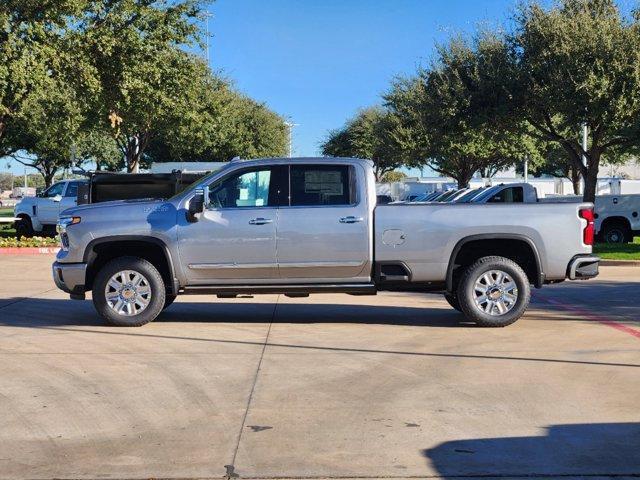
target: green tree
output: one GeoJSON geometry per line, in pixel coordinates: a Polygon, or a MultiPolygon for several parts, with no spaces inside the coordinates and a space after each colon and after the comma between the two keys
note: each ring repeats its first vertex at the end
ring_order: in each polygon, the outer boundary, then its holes
{"type": "Polygon", "coordinates": [[[407,159],[405,155],[407,150],[402,148],[402,128],[397,117],[383,107],[375,106],[360,111],[355,117],[351,119],[340,129],[330,131],[326,139],[321,145],[322,155],[338,157],[348,157],[368,159],[373,160],[376,180],[380,181],[385,174],[392,171],[406,163],[407,159]]]}
{"type": "Polygon", "coordinates": [[[77,12],[82,3],[81,1],[65,0],[44,3],[31,0],[4,0],[0,5],[0,157],[9,155],[21,150],[22,146],[16,142],[16,137],[7,135],[13,123],[25,118],[26,109],[33,107],[32,96],[42,96],[42,90],[51,89],[56,80],[61,74],[67,58],[61,45],[61,32],[68,16],[77,12]]]}
{"type": "Polygon", "coordinates": [[[202,69],[206,67],[191,54],[181,48],[199,43],[198,17],[201,12],[201,2],[197,0],[170,1],[136,0],[102,0],[88,3],[78,23],[78,27],[70,35],[72,44],[88,61],[87,71],[98,80],[96,88],[88,93],[89,102],[93,105],[93,116],[100,126],[109,128],[122,153],[128,172],[137,171],[147,148],[154,137],[176,125],[189,105],[190,93],[193,87],[192,79],[199,76],[202,69]]]}
{"type": "Polygon", "coordinates": [[[497,47],[490,51],[478,51],[479,81],[469,87],[467,94],[478,105],[483,105],[496,122],[509,129],[525,120],[533,130],[532,134],[541,140],[556,143],[565,151],[571,169],[579,172],[585,182],[584,197],[588,202],[595,199],[598,172],[603,155],[614,149],[625,150],[638,145],[640,135],[640,24],[624,18],[613,0],[561,0],[550,8],[545,8],[536,3],[525,4],[516,16],[514,33],[503,38],[497,47]],[[584,124],[588,129],[588,144],[586,150],[581,146],[581,129],[584,124]]]}
{"type": "Polygon", "coordinates": [[[285,155],[287,143],[287,132],[284,119],[263,105],[233,90],[229,83],[214,76],[209,72],[206,73],[184,113],[173,126],[157,135],[151,143],[147,152],[147,162],[179,161],[226,161],[235,157],[252,158],[285,155]]]}
{"type": "Polygon", "coordinates": [[[96,170],[117,171],[121,170],[125,167],[123,155],[116,142],[109,132],[103,129],[95,128],[90,128],[80,132],[74,146],[74,151],[76,158],[76,165],[85,164],[91,162],[95,164],[96,170]]]}
{"type": "Polygon", "coordinates": [[[405,173],[400,171],[395,170],[386,173],[382,176],[381,181],[385,183],[400,182],[408,176],[405,173]]]}
{"type": "Polygon", "coordinates": [[[496,127],[486,116],[483,106],[473,102],[469,88],[480,81],[476,52],[472,46],[460,39],[455,39],[438,49],[438,59],[431,68],[419,70],[415,77],[399,79],[385,96],[388,107],[396,114],[404,128],[404,145],[415,162],[427,165],[440,174],[454,178],[460,188],[467,187],[474,174],[479,171],[489,176],[522,160],[525,155],[535,157],[539,155],[533,141],[523,134],[496,127]]]}
{"type": "Polygon", "coordinates": [[[58,172],[63,169],[71,166],[74,146],[84,118],[82,109],[73,89],[63,83],[52,84],[51,89],[38,91],[38,95],[30,95],[29,100],[23,106],[23,115],[15,119],[9,130],[8,135],[13,145],[20,145],[20,150],[11,156],[22,164],[36,169],[42,176],[46,187],[50,186],[58,172]]]}
{"type": "Polygon", "coordinates": [[[11,190],[15,184],[15,180],[12,173],[0,173],[0,192],[8,190],[11,190]]]}

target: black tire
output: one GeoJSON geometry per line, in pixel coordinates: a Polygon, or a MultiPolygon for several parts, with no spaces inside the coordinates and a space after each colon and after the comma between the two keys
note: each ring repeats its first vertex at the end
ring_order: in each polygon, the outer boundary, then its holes
{"type": "Polygon", "coordinates": [[[447,302],[451,307],[460,312],[462,312],[457,296],[452,294],[447,293],[443,295],[445,296],[444,297],[447,302]]]}
{"type": "Polygon", "coordinates": [[[155,267],[148,261],[137,257],[119,257],[107,263],[97,274],[93,283],[92,295],[94,305],[99,314],[109,323],[116,326],[139,327],[154,320],[165,306],[166,288],[161,275],[155,267]],[[124,271],[131,271],[143,276],[145,280],[144,285],[149,287],[150,293],[147,305],[140,312],[129,315],[118,313],[108,302],[105,295],[107,284],[114,275],[124,271]]]}
{"type": "MultiPolygon", "coordinates": [[[[470,266],[466,268],[461,277],[457,289],[457,297],[462,311],[468,319],[483,327],[504,327],[515,322],[523,315],[527,308],[530,300],[530,284],[527,276],[520,266],[510,259],[497,256],[488,256],[480,259],[470,266]],[[492,294],[501,294],[496,301],[489,298],[484,304],[476,304],[476,298],[480,298],[482,294],[476,294],[476,282],[481,280],[487,273],[496,284],[487,285],[487,293],[490,289],[492,294]],[[515,285],[515,289],[510,291],[509,297],[515,296],[515,300],[511,305],[506,306],[507,294],[501,293],[503,287],[510,283],[502,283],[499,287],[496,280],[499,276],[493,277],[490,272],[497,271],[510,276],[515,285]],[[495,310],[499,309],[500,303],[503,308],[509,308],[502,315],[495,310]]],[[[488,293],[485,297],[489,297],[488,293]]]]}
{"type": "Polygon", "coordinates": [[[607,222],[600,233],[600,236],[604,243],[613,244],[629,243],[632,239],[631,231],[628,225],[619,221],[614,222],[607,222]]]}
{"type": "Polygon", "coordinates": [[[177,295],[165,293],[165,300],[163,308],[163,310],[167,308],[174,302],[177,297],[177,295]]]}
{"type": "Polygon", "coordinates": [[[31,220],[29,217],[24,216],[15,222],[16,235],[19,239],[19,237],[30,237],[34,236],[34,231],[31,220]]]}

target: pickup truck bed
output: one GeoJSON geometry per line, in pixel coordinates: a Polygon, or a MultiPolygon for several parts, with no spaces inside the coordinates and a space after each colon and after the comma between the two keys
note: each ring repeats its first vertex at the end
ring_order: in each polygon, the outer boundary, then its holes
{"type": "Polygon", "coordinates": [[[91,289],[96,310],[111,324],[137,326],[151,321],[180,294],[214,293],[228,298],[245,293],[280,293],[294,297],[323,292],[374,294],[380,290],[438,291],[467,318],[483,326],[505,326],[517,320],[528,306],[530,287],[572,279],[587,279],[597,275],[599,258],[592,256],[593,216],[592,204],[394,204],[377,206],[372,165],[366,160],[316,158],[308,159],[266,159],[231,162],[227,167],[196,182],[192,187],[165,201],[122,201],[80,206],[63,212],[58,228],[62,247],[52,271],[56,284],[75,298],[81,298],[91,289]]]}

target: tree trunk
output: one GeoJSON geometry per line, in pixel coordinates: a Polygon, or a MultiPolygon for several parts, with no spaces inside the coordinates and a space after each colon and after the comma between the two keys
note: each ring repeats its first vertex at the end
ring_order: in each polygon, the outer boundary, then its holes
{"type": "Polygon", "coordinates": [[[55,172],[43,171],[41,173],[44,179],[45,185],[45,189],[51,186],[52,185],[55,174],[55,172]]]}
{"type": "Polygon", "coordinates": [[[458,189],[469,188],[471,178],[473,177],[473,173],[469,174],[468,172],[460,172],[455,178],[457,182],[458,185],[458,189]]]}
{"type": "Polygon", "coordinates": [[[569,172],[571,183],[572,183],[573,191],[575,195],[579,195],[580,193],[580,183],[581,179],[579,171],[576,168],[572,167],[569,172]]]}
{"type": "Polygon", "coordinates": [[[589,152],[588,159],[588,164],[584,178],[584,189],[583,200],[587,202],[595,202],[596,192],[597,194],[597,184],[601,154],[599,150],[594,148],[589,152]]]}

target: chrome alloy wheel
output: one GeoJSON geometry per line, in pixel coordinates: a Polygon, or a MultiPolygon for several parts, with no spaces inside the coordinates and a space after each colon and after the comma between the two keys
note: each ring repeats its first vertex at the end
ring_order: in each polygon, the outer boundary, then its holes
{"type": "Polygon", "coordinates": [[[108,306],[119,315],[130,316],[138,315],[147,308],[151,300],[152,296],[150,284],[145,276],[136,271],[130,270],[124,270],[113,275],[109,280],[105,288],[105,296],[108,306]]]}
{"type": "Polygon", "coordinates": [[[477,307],[483,312],[493,316],[500,316],[506,314],[514,308],[518,298],[518,291],[516,283],[510,275],[503,271],[499,270],[491,270],[482,274],[476,281],[474,285],[474,301],[477,307]]]}

